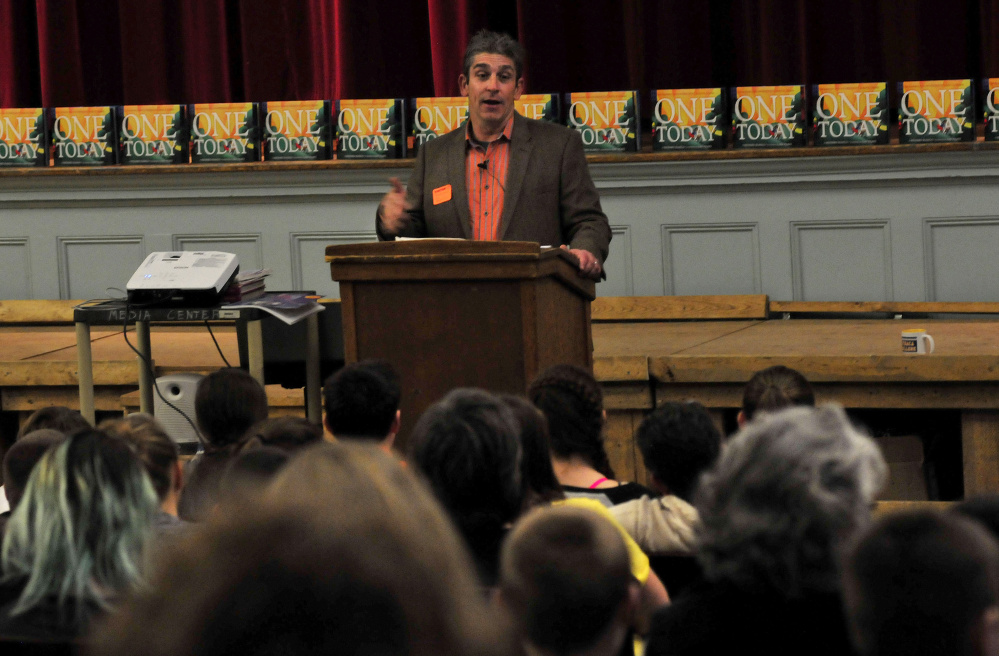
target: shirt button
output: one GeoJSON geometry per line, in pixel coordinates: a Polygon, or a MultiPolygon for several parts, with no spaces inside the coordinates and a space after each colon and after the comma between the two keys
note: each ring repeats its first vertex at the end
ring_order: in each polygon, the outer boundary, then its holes
{"type": "Polygon", "coordinates": [[[488,216],[489,212],[484,212],[484,215],[487,216],[488,216]]]}
{"type": "Polygon", "coordinates": [[[489,185],[485,185],[484,188],[485,189],[489,189],[489,185]]]}

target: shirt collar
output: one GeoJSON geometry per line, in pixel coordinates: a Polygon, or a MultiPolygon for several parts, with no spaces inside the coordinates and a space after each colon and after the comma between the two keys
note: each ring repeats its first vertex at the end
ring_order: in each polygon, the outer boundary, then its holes
{"type": "MultiPolygon", "coordinates": [[[[496,141],[504,140],[509,141],[511,140],[514,124],[514,117],[517,115],[515,111],[511,116],[503,130],[502,134],[498,137],[496,141]]],[[[466,121],[466,128],[465,132],[466,142],[469,147],[475,147],[480,142],[472,140],[471,123],[470,121],[466,121]]]]}

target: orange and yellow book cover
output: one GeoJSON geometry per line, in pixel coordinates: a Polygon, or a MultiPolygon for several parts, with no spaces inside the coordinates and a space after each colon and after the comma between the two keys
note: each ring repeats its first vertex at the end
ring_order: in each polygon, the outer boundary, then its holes
{"type": "Polygon", "coordinates": [[[536,120],[540,120],[557,123],[560,123],[560,107],[558,94],[523,94],[520,98],[515,101],[515,110],[524,117],[536,120]]]}
{"type": "Polygon", "coordinates": [[[260,161],[260,133],[259,108],[257,103],[246,102],[244,103],[223,103],[191,104],[188,111],[191,118],[191,161],[195,163],[231,163],[260,161]]]}
{"type": "Polygon", "coordinates": [[[999,78],[987,78],[982,81],[982,115],[985,129],[984,134],[985,141],[999,141],[999,78]]]}
{"type": "Polygon", "coordinates": [[[50,110],[52,118],[52,158],[55,166],[95,166],[112,165],[116,163],[116,109],[113,105],[100,107],[63,107],[50,110]]]}
{"type": "Polygon", "coordinates": [[[404,99],[340,99],[338,103],[336,128],[337,132],[337,159],[391,159],[405,157],[406,153],[404,99]]]}
{"type": "Polygon", "coordinates": [[[421,145],[457,128],[467,120],[468,112],[468,99],[464,97],[449,97],[421,98],[413,99],[412,112],[412,125],[411,142],[408,148],[415,154],[421,145]]]}
{"type": "Polygon", "coordinates": [[[657,151],[682,150],[698,150],[725,147],[723,123],[725,98],[722,88],[702,88],[698,89],[661,89],[652,91],[653,115],[651,124],[653,149],[657,151]]]}
{"type": "Polygon", "coordinates": [[[579,132],[586,152],[634,152],[640,149],[640,139],[639,116],[636,91],[614,91],[610,92],[583,92],[566,94],[567,116],[568,127],[579,132]]]}
{"type": "Polygon", "coordinates": [[[974,141],[974,88],[971,79],[957,80],[909,81],[898,83],[899,143],[932,143],[974,141]]]}
{"type": "Polygon", "coordinates": [[[45,110],[41,108],[18,108],[4,109],[0,108],[0,167],[43,167],[48,165],[48,131],[45,110]]]}
{"type": "Polygon", "coordinates": [[[889,140],[888,122],[889,118],[889,107],[887,83],[873,83],[826,84],[813,86],[813,125],[814,145],[819,146],[888,144],[889,140]]]}
{"type": "Polygon", "coordinates": [[[260,110],[264,117],[263,128],[263,147],[264,159],[270,161],[280,161],[325,160],[331,158],[330,120],[330,102],[323,100],[309,100],[307,101],[280,101],[261,103],[260,110]]]}
{"type": "Polygon", "coordinates": [[[127,105],[120,108],[118,121],[119,133],[119,163],[127,165],[137,165],[183,164],[189,162],[187,109],[185,105],[127,105]]]}
{"type": "Polygon", "coordinates": [[[782,85],[778,86],[736,87],[732,91],[732,110],[733,146],[739,148],[780,148],[805,146],[807,142],[804,86],[800,85],[782,85]]]}

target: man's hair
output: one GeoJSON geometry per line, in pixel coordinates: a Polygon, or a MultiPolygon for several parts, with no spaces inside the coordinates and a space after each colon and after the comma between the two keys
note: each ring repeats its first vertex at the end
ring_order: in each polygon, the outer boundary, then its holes
{"type": "Polygon", "coordinates": [[[551,457],[547,421],[539,409],[524,398],[510,394],[502,394],[498,397],[511,411],[518,425],[521,450],[521,464],[520,468],[525,509],[565,498],[565,494],[554,472],[551,457]]]}
{"type": "Polygon", "coordinates": [[[641,452],[645,466],[673,494],[685,500],[690,501],[700,475],[714,464],[720,454],[722,435],[701,403],[691,402],[683,403],[669,402],[657,408],[643,420],[636,433],[636,441],[641,452]]]}
{"type": "Polygon", "coordinates": [[[589,648],[606,632],[627,598],[632,579],[627,550],[619,531],[606,519],[589,510],[570,507],[547,507],[534,510],[517,523],[504,545],[501,561],[500,590],[527,639],[541,650],[555,654],[566,654],[589,648]]]}
{"type": "Polygon", "coordinates": [[[198,382],[195,398],[195,413],[198,426],[208,445],[219,448],[237,443],[254,423],[266,418],[268,414],[267,398],[263,387],[246,371],[236,368],[223,368],[206,376],[198,382]]]}
{"type": "Polygon", "coordinates": [[[91,429],[92,425],[85,419],[79,411],[62,406],[47,406],[34,411],[19,429],[17,439],[37,430],[44,429],[51,429],[59,431],[67,437],[82,430],[91,429]]]}
{"type": "Polygon", "coordinates": [[[950,507],[951,511],[974,520],[986,528],[995,539],[999,540],[999,493],[989,493],[972,497],[950,507]]]}
{"type": "Polygon", "coordinates": [[[551,450],[557,457],[565,459],[577,455],[583,458],[589,465],[608,478],[615,478],[604,446],[603,435],[603,397],[601,387],[590,372],[576,365],[560,364],[546,369],[529,386],[528,397],[544,414],[548,422],[551,450]]]}
{"type": "MultiPolygon", "coordinates": [[[[437,498],[448,512],[475,553],[496,555],[506,527],[521,511],[523,498],[519,470],[520,451],[516,422],[510,410],[494,395],[479,389],[460,388],[452,391],[425,411],[414,427],[408,443],[410,460],[427,478],[437,498]]],[[[495,572],[482,571],[484,578],[490,578],[495,572]]]]}
{"type": "Polygon", "coordinates": [[[230,460],[220,478],[217,497],[220,503],[254,503],[269,483],[283,468],[290,458],[289,453],[282,449],[254,441],[247,443],[245,449],[230,460]]]}
{"type": "Polygon", "coordinates": [[[947,654],[970,656],[973,652],[973,629],[987,609],[999,603],[999,546],[984,528],[969,519],[952,514],[932,511],[917,511],[890,515],[882,519],[849,551],[844,570],[844,596],[848,615],[858,652],[866,656],[895,654],[909,656],[947,654]]]}
{"type": "Polygon", "coordinates": [[[3,458],[3,474],[4,490],[11,510],[15,509],[23,495],[24,490],[33,469],[47,451],[66,440],[65,434],[53,429],[40,429],[26,434],[22,437],[9,448],[3,458]]]}
{"type": "Polygon", "coordinates": [[[835,405],[818,408],[794,408],[761,416],[734,436],[728,443],[715,467],[704,475],[694,500],[702,521],[697,556],[709,580],[726,582],[747,590],[772,592],[789,599],[811,592],[833,592],[839,587],[839,556],[848,539],[870,522],[870,506],[885,480],[887,467],[875,442],[852,427],[843,410],[835,405]]]}
{"type": "Polygon", "coordinates": [[[777,365],[756,372],[746,385],[743,396],[742,409],[745,419],[753,419],[758,412],[772,412],[794,406],[815,406],[815,397],[810,384],[802,374],[795,370],[781,365],[777,365]]]}
{"type": "Polygon", "coordinates": [[[241,506],[181,538],[146,594],[130,597],[93,638],[93,655],[140,653],[150,656],[239,654],[246,656],[281,654],[308,656],[335,653],[365,653],[373,656],[459,654],[490,656],[507,653],[508,641],[487,608],[455,530],[444,516],[425,484],[373,445],[322,443],[301,451],[284,467],[257,505],[241,506]]]}
{"type": "Polygon", "coordinates": [[[523,75],[523,70],[525,51],[520,43],[507,34],[494,32],[484,29],[476,33],[470,40],[466,48],[463,61],[463,72],[467,80],[470,75],[470,70],[475,57],[480,54],[497,54],[510,58],[514,65],[516,79],[519,80],[523,75]]]}
{"type": "Polygon", "coordinates": [[[398,411],[401,397],[400,380],[395,370],[388,362],[379,360],[365,360],[347,365],[332,375],[326,382],[323,389],[327,428],[339,439],[361,438],[381,441],[387,436],[398,411]]]}
{"type": "Polygon", "coordinates": [[[265,419],[255,425],[248,431],[245,442],[256,438],[262,445],[281,449],[290,453],[322,441],[323,437],[323,430],[321,426],[303,417],[286,416],[265,419]]]}
{"type": "Polygon", "coordinates": [[[2,569],[6,576],[26,578],[26,584],[12,612],[16,614],[27,612],[56,599],[62,614],[85,616],[94,605],[107,610],[115,596],[124,594],[143,581],[144,551],[158,505],[155,492],[139,460],[125,442],[92,428],[74,435],[44,455],[33,470],[23,495],[7,526],[2,549],[2,569]]]}
{"type": "Polygon", "coordinates": [[[173,477],[179,458],[179,451],[177,445],[166,432],[162,425],[152,415],[137,413],[123,418],[103,421],[98,429],[123,440],[130,445],[143,464],[160,501],[164,500],[170,491],[173,483],[173,477]]]}

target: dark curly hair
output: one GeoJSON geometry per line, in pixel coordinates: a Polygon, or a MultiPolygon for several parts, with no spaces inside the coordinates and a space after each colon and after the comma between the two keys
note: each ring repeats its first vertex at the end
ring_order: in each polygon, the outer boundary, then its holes
{"type": "Polygon", "coordinates": [[[644,419],[636,433],[636,441],[646,467],[673,494],[689,502],[701,474],[715,463],[721,450],[722,436],[704,406],[696,402],[679,403],[671,402],[660,406],[644,419]]]}
{"type": "Polygon", "coordinates": [[[608,478],[616,478],[604,448],[603,433],[604,420],[602,390],[592,375],[584,369],[575,365],[563,364],[548,368],[532,382],[528,391],[528,397],[544,414],[548,421],[551,450],[558,458],[567,459],[574,455],[582,457],[589,465],[608,478]]]}

